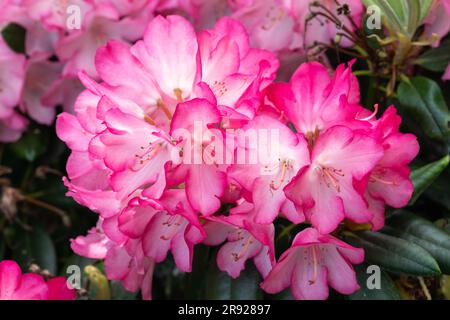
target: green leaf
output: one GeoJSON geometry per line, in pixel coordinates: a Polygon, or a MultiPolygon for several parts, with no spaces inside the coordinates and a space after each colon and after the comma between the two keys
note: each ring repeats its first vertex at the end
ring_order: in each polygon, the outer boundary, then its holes
{"type": "Polygon", "coordinates": [[[450,169],[448,166],[431,185],[426,189],[425,193],[426,197],[437,203],[441,204],[450,214],[450,198],[448,195],[448,190],[450,190],[450,169]]]}
{"type": "Polygon", "coordinates": [[[433,0],[420,0],[420,17],[419,22],[421,22],[427,17],[433,2],[433,0]]]}
{"type": "Polygon", "coordinates": [[[390,277],[385,271],[381,270],[380,279],[380,289],[369,289],[367,286],[367,280],[371,274],[367,274],[367,269],[368,265],[363,264],[361,265],[355,265],[354,268],[356,272],[357,279],[360,286],[360,290],[353,294],[347,297],[350,300],[400,300],[401,298],[395,284],[390,277]]]}
{"type": "Polygon", "coordinates": [[[410,177],[414,186],[414,191],[411,201],[410,199],[409,205],[413,205],[419,197],[433,182],[448,165],[449,163],[449,154],[439,160],[428,164],[412,171],[410,177]]]}
{"type": "Polygon", "coordinates": [[[10,146],[14,152],[19,158],[32,162],[39,156],[45,152],[47,143],[46,137],[38,130],[33,130],[33,132],[28,132],[22,136],[20,140],[10,146]]]}
{"type": "Polygon", "coordinates": [[[405,35],[411,40],[421,20],[427,14],[431,0],[362,0],[366,6],[375,5],[379,7],[385,24],[394,37],[397,33],[401,33],[405,35]]]}
{"type": "Polygon", "coordinates": [[[419,76],[413,78],[408,82],[401,82],[398,88],[397,94],[401,105],[418,123],[427,135],[431,138],[447,142],[450,132],[448,125],[450,118],[450,114],[439,85],[434,81],[424,77],[419,76]]]}
{"type": "Polygon", "coordinates": [[[430,49],[425,52],[416,60],[415,59],[415,64],[419,65],[425,69],[436,72],[442,72],[446,70],[446,68],[450,62],[450,39],[448,39],[441,43],[439,47],[430,49]]]}
{"type": "Polygon", "coordinates": [[[376,232],[365,231],[356,233],[357,237],[350,237],[346,239],[354,245],[365,249],[366,259],[372,263],[384,268],[390,271],[402,274],[419,275],[437,275],[441,273],[438,264],[430,254],[423,248],[415,244],[399,238],[376,232]]]}
{"type": "Polygon", "coordinates": [[[16,52],[21,53],[25,53],[25,36],[26,30],[21,26],[15,23],[11,23],[5,27],[1,32],[4,39],[10,48],[16,52]]]}
{"type": "Polygon", "coordinates": [[[239,278],[235,279],[230,278],[228,274],[219,270],[214,262],[212,263],[207,273],[205,282],[206,284],[206,299],[225,300],[254,300],[262,298],[262,292],[259,286],[261,279],[256,269],[249,263],[247,264],[246,269],[241,272],[239,278]]]}
{"type": "Polygon", "coordinates": [[[47,232],[38,225],[34,225],[32,231],[18,230],[14,236],[13,251],[14,259],[20,262],[23,269],[26,269],[33,263],[37,264],[40,268],[49,270],[52,274],[57,275],[57,262],[55,249],[52,241],[47,232]]]}
{"type": "Polygon", "coordinates": [[[436,259],[442,272],[446,274],[450,274],[450,233],[447,232],[439,228],[432,223],[410,212],[403,210],[397,210],[387,221],[387,225],[381,232],[394,236],[399,237],[412,242],[420,246],[426,250],[436,259]]]}

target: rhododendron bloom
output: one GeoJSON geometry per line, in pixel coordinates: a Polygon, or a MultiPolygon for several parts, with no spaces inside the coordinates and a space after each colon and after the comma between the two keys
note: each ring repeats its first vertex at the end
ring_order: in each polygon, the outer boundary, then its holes
{"type": "Polygon", "coordinates": [[[47,283],[41,275],[31,273],[23,274],[19,266],[16,262],[8,260],[0,261],[0,300],[74,300],[76,296],[75,290],[69,288],[64,277],[51,278],[47,283]]]}
{"type": "Polygon", "coordinates": [[[151,287],[155,263],[150,259],[145,257],[142,250],[142,246],[140,241],[131,239],[119,245],[107,237],[102,228],[103,221],[101,218],[96,227],[91,229],[86,236],[79,236],[71,241],[71,247],[74,252],[82,256],[95,259],[105,259],[105,273],[109,279],[121,281],[122,284],[128,291],[135,292],[141,288],[143,299],[151,299],[151,287]]]}
{"type": "Polygon", "coordinates": [[[203,133],[213,126],[219,127],[221,119],[220,113],[217,108],[206,100],[195,99],[178,105],[171,126],[171,134],[176,140],[183,139],[178,132],[188,133],[188,138],[193,141],[184,141],[180,142],[183,155],[186,159],[181,166],[180,170],[185,170],[186,178],[186,188],[187,196],[193,208],[205,215],[210,215],[220,208],[220,202],[219,198],[223,194],[226,184],[226,176],[224,170],[220,165],[224,163],[224,148],[223,135],[221,131],[217,129],[212,131],[207,135],[203,133]]]}
{"type": "Polygon", "coordinates": [[[356,120],[358,109],[356,105],[359,103],[359,88],[358,81],[351,71],[350,67],[346,68],[344,64],[339,65],[334,74],[333,78],[331,78],[327,69],[321,64],[317,62],[311,62],[300,65],[288,83],[277,83],[271,86],[268,91],[268,97],[275,105],[282,112],[298,131],[304,133],[310,146],[320,133],[333,126],[340,124],[352,127],[365,125],[361,122],[356,120]]]}
{"type": "Polygon", "coordinates": [[[318,138],[311,152],[311,164],[301,169],[299,173],[285,189],[287,197],[303,209],[306,216],[319,231],[324,234],[332,232],[345,217],[357,223],[369,222],[373,215],[369,210],[363,196],[354,186],[355,181],[361,180],[372,170],[383,155],[383,148],[376,140],[360,131],[355,131],[343,126],[336,126],[329,129],[318,138]]]}
{"type": "Polygon", "coordinates": [[[292,294],[295,299],[318,300],[323,300],[327,298],[329,293],[328,286],[343,294],[351,294],[359,289],[355,274],[351,264],[358,264],[363,262],[364,258],[364,251],[359,248],[355,248],[345,243],[330,235],[322,235],[316,230],[312,228],[307,228],[296,235],[291,248],[285,251],[282,255],[270,273],[265,279],[261,285],[262,289],[269,293],[277,293],[290,286],[292,294]]]}
{"type": "Polygon", "coordinates": [[[372,221],[373,229],[377,230],[384,226],[384,205],[385,203],[394,208],[400,208],[407,205],[413,193],[413,185],[409,177],[410,172],[408,165],[417,155],[419,151],[419,145],[415,136],[411,134],[403,134],[398,131],[401,122],[401,118],[396,113],[396,109],[392,106],[387,109],[382,117],[376,122],[375,127],[379,134],[384,151],[383,156],[368,177],[367,199],[374,216],[372,221]]]}
{"type": "Polygon", "coordinates": [[[309,154],[306,141],[302,135],[295,134],[292,130],[276,119],[266,116],[258,116],[245,126],[238,135],[237,158],[237,164],[232,166],[229,170],[230,175],[239,183],[252,194],[252,201],[255,206],[255,221],[259,223],[271,223],[277,216],[280,211],[292,221],[298,223],[304,220],[303,213],[296,210],[292,202],[286,198],[283,189],[297,174],[300,169],[309,164],[309,154]],[[244,164],[251,161],[251,157],[256,157],[257,163],[244,164]],[[250,141],[252,135],[257,138],[257,141],[250,141]],[[246,159],[238,159],[244,155],[246,159]]]}
{"type": "Polygon", "coordinates": [[[119,227],[126,235],[131,233],[134,237],[142,235],[142,246],[144,254],[156,262],[162,262],[166,257],[170,248],[175,261],[180,270],[187,272],[191,271],[193,253],[193,245],[201,242],[204,237],[204,232],[196,215],[186,200],[185,191],[181,189],[168,190],[161,198],[160,203],[164,206],[161,208],[156,207],[149,201],[136,199],[127,210],[122,213],[119,218],[119,227]]]}

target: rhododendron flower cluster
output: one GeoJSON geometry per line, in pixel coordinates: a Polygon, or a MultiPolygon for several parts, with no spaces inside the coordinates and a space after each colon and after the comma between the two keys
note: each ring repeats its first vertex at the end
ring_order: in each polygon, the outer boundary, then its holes
{"type": "MultiPolygon", "coordinates": [[[[202,0],[185,0],[181,1],[155,0],[122,1],[112,0],[74,0],[62,1],[34,0],[1,0],[2,11],[0,15],[0,30],[11,24],[18,24],[26,30],[24,52],[17,53],[10,50],[0,38],[0,108],[3,110],[0,115],[0,141],[9,142],[17,140],[25,129],[30,119],[40,124],[51,125],[54,120],[57,106],[62,106],[65,111],[72,112],[75,98],[83,90],[77,75],[80,70],[98,81],[101,77],[94,63],[94,56],[97,49],[111,39],[132,43],[141,38],[147,24],[159,13],[179,12],[189,17],[198,31],[212,27],[220,17],[228,15],[242,22],[249,33],[252,47],[270,50],[279,55],[284,65],[304,60],[306,53],[305,48],[317,42],[328,43],[334,40],[339,31],[329,20],[319,30],[315,27],[324,23],[320,17],[311,14],[312,1],[250,0],[252,1],[202,0]],[[306,27],[317,30],[313,32],[307,32],[306,27]]],[[[220,51],[231,50],[245,58],[247,47],[227,48],[226,42],[222,42],[209,66],[203,69],[203,81],[212,77],[210,69],[214,69],[214,63],[220,61],[220,51]]],[[[359,0],[348,1],[351,9],[346,17],[345,25],[352,30],[355,26],[350,20],[360,21],[363,6],[359,0]]],[[[337,5],[334,0],[327,0],[322,4],[327,10],[336,11],[337,5]]],[[[201,54],[206,54],[214,48],[201,48],[201,54]]],[[[247,68],[254,67],[253,62],[247,59],[247,68]]],[[[160,72],[164,73],[170,70],[162,68],[160,72]]],[[[187,67],[186,72],[195,73],[187,67]]],[[[251,70],[240,70],[241,74],[251,70]]],[[[204,34],[204,37],[216,36],[204,34]]],[[[204,62],[209,58],[203,56],[204,62]]],[[[228,81],[234,81],[231,77],[228,81]]]]}
{"type": "Polygon", "coordinates": [[[57,106],[63,105],[64,110],[71,112],[76,96],[83,90],[76,74],[83,69],[92,76],[97,77],[93,61],[96,49],[110,39],[120,39],[126,41],[134,41],[142,37],[145,26],[152,17],[158,1],[71,0],[67,1],[25,0],[1,0],[0,4],[2,11],[0,15],[0,30],[12,23],[17,24],[26,29],[25,52],[16,53],[9,49],[1,37],[0,42],[0,93],[2,97],[0,104],[3,111],[0,116],[0,141],[9,142],[17,140],[28,123],[25,114],[40,124],[50,125],[54,120],[57,106]]]}
{"type": "MultiPolygon", "coordinates": [[[[408,165],[418,153],[419,146],[414,135],[399,133],[401,119],[392,105],[380,116],[376,105],[373,110],[361,106],[358,81],[351,71],[352,63],[339,65],[332,74],[319,62],[302,63],[287,83],[273,83],[280,64],[276,55],[257,42],[271,36],[269,32],[248,34],[243,24],[234,19],[255,13],[254,19],[246,18],[247,26],[281,23],[284,31],[291,24],[281,12],[264,13],[266,2],[238,1],[232,7],[234,17],[223,17],[205,30],[197,31],[189,21],[179,15],[157,16],[151,20],[143,34],[143,39],[131,44],[119,39],[110,41],[98,49],[95,56],[95,67],[79,72],[79,78],[86,89],[75,99],[74,114],[62,113],[57,120],[57,134],[71,150],[64,182],[73,198],[99,215],[98,224],[85,235],[73,239],[71,245],[75,252],[86,257],[105,260],[105,271],[108,279],[119,280],[128,291],[141,290],[144,299],[152,297],[151,284],[155,265],[164,261],[170,251],[179,270],[191,272],[195,245],[221,246],[217,254],[217,266],[236,279],[251,258],[263,278],[261,288],[269,293],[276,293],[288,287],[296,299],[326,299],[329,286],[342,294],[351,294],[359,288],[352,265],[363,262],[364,250],[351,246],[331,235],[347,220],[357,224],[369,224],[374,231],[383,227],[385,204],[397,208],[407,205],[413,191],[408,165]],[[290,248],[277,258],[274,241],[276,219],[286,219],[295,224],[310,225],[297,234],[290,248]],[[268,17],[269,21],[258,21],[261,16],[268,17]]],[[[81,56],[66,68],[66,72],[78,69],[72,65],[84,61],[81,56]]]]}
{"type": "Polygon", "coordinates": [[[76,297],[76,291],[69,288],[64,277],[56,277],[52,278],[47,281],[40,275],[32,273],[23,274],[19,266],[15,261],[7,260],[0,261],[0,300],[74,300],[76,297]]]}

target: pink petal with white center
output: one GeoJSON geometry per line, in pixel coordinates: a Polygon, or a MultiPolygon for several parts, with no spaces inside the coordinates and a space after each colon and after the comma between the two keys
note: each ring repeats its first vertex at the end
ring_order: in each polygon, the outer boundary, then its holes
{"type": "Polygon", "coordinates": [[[219,209],[221,204],[220,199],[226,186],[226,175],[224,172],[218,171],[214,165],[196,164],[190,165],[188,176],[186,179],[186,192],[190,203],[194,209],[199,211],[204,215],[211,215],[219,209]]]}
{"type": "Polygon", "coordinates": [[[127,91],[134,96],[128,97],[138,99],[140,105],[156,105],[157,100],[160,96],[156,88],[150,75],[144,69],[141,63],[130,52],[131,46],[121,41],[113,40],[108,42],[105,46],[99,48],[96,53],[95,62],[97,71],[102,80],[114,87],[120,87],[121,92],[127,91]]]}
{"type": "Polygon", "coordinates": [[[181,90],[181,97],[184,98],[189,96],[193,89],[195,81],[199,76],[197,63],[198,47],[195,31],[189,22],[185,19],[179,16],[168,16],[165,18],[158,16],[150,22],[145,32],[143,42],[139,41],[132,49],[132,53],[144,66],[157,81],[160,89],[167,95],[176,99],[177,95],[174,90],[181,90]]]}
{"type": "Polygon", "coordinates": [[[208,42],[209,38],[207,31],[202,31],[204,32],[199,34],[199,42],[202,65],[202,81],[212,85],[222,80],[229,75],[237,72],[239,67],[239,48],[235,41],[230,37],[224,37],[218,42],[216,47],[211,47],[212,43],[208,42]]]}

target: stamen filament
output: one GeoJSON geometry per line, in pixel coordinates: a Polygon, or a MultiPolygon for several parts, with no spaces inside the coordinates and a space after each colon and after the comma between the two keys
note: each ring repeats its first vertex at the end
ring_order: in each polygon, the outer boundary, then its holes
{"type": "Polygon", "coordinates": [[[380,178],[375,175],[371,175],[370,178],[371,182],[379,182],[383,184],[390,185],[398,185],[398,183],[394,181],[388,181],[380,178]]]}
{"type": "Polygon", "coordinates": [[[253,237],[249,235],[247,239],[247,240],[243,246],[242,250],[238,253],[233,253],[231,254],[234,260],[234,261],[238,261],[240,259],[244,257],[244,256],[247,252],[250,246],[253,242],[253,237]]]}
{"type": "Polygon", "coordinates": [[[284,160],[282,164],[281,175],[278,186],[275,186],[275,181],[273,180],[271,181],[270,188],[273,190],[278,190],[282,185],[285,180],[286,174],[288,167],[288,163],[285,161],[284,160]]]}
{"type": "Polygon", "coordinates": [[[172,114],[164,102],[160,99],[158,99],[157,102],[157,107],[161,108],[161,109],[169,120],[173,119],[172,118],[172,114]]]}
{"type": "Polygon", "coordinates": [[[374,107],[374,112],[370,115],[368,117],[357,119],[363,121],[368,121],[374,118],[378,112],[379,107],[378,104],[375,104],[374,107]]]}
{"type": "Polygon", "coordinates": [[[313,263],[313,275],[312,279],[308,280],[310,286],[311,285],[315,283],[317,279],[318,273],[318,259],[317,255],[316,248],[315,246],[312,246],[311,251],[312,249],[313,263]]]}

